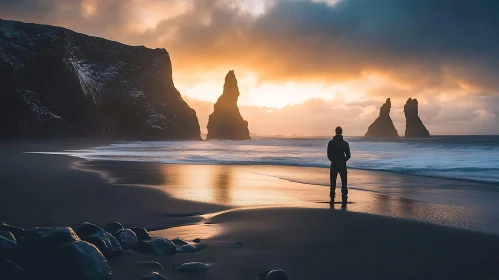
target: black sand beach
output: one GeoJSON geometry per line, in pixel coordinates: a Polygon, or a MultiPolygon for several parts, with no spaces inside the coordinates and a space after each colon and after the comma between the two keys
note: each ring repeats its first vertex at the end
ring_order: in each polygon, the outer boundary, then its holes
{"type": "Polygon", "coordinates": [[[353,203],[342,209],[339,205],[331,210],[325,202],[328,190],[251,173],[243,173],[237,168],[225,175],[227,167],[171,166],[156,164],[138,164],[134,166],[124,163],[86,163],[65,156],[29,154],[23,152],[72,149],[101,144],[90,140],[74,140],[31,143],[2,144],[0,220],[22,227],[71,225],[86,221],[101,225],[111,221],[118,221],[127,226],[141,226],[151,229],[166,229],[155,231],[154,235],[172,238],[178,236],[191,240],[195,236],[202,238],[203,250],[192,254],[180,254],[164,257],[127,251],[119,258],[110,261],[114,279],[138,279],[148,270],[135,265],[140,261],[156,260],[166,268],[161,273],[171,279],[255,279],[259,273],[272,269],[283,268],[294,279],[497,279],[499,275],[499,235],[489,234],[435,225],[418,221],[418,215],[423,216],[449,210],[443,206],[407,201],[391,197],[385,199],[386,203],[377,205],[369,200],[378,201],[377,195],[353,190],[351,195],[353,203]],[[199,275],[187,275],[174,272],[170,268],[187,261],[200,261],[211,265],[211,270],[199,275]],[[399,218],[385,217],[392,209],[400,209],[399,218]],[[277,203],[270,203],[265,198],[272,194],[277,203]],[[82,171],[89,167],[103,173],[82,171]],[[234,244],[238,241],[245,243],[240,249],[234,244]],[[118,184],[110,183],[109,178],[116,178],[118,184]],[[187,175],[180,175],[187,170],[196,171],[187,175]],[[426,207],[431,212],[419,212],[426,207]],[[207,174],[217,173],[210,177],[202,177],[207,174]],[[380,214],[354,213],[356,211],[380,214]],[[210,182],[203,178],[216,178],[210,182]],[[411,217],[403,213],[416,213],[411,217]],[[281,190],[274,182],[280,182],[281,190]]]}
{"type": "Polygon", "coordinates": [[[197,221],[201,219],[192,214],[218,211],[228,208],[226,207],[173,199],[165,193],[156,189],[137,186],[116,186],[110,183],[97,172],[86,172],[73,168],[77,159],[64,156],[31,154],[26,152],[45,150],[60,150],[82,148],[103,143],[103,141],[88,139],[77,139],[68,141],[61,141],[27,142],[15,144],[1,144],[1,173],[0,220],[21,227],[72,225],[87,221],[100,225],[116,220],[128,225],[138,225],[148,228],[164,228],[180,224],[197,221]]]}

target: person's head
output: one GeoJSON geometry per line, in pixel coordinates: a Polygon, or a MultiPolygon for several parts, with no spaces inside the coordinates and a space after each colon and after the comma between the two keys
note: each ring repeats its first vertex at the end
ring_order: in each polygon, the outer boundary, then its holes
{"type": "Polygon", "coordinates": [[[335,131],[336,135],[342,135],[342,131],[343,132],[341,127],[339,126],[337,127],[336,127],[335,131]]]}

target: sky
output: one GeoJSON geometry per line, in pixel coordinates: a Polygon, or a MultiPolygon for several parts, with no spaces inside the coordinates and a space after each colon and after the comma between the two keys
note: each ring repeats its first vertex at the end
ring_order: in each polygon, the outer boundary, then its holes
{"type": "Polygon", "coordinates": [[[232,0],[0,0],[0,18],[61,26],[86,34],[98,36],[132,45],[142,45],[153,48],[165,48],[171,56],[175,84],[184,98],[197,112],[202,131],[206,133],[206,124],[214,103],[222,91],[225,74],[231,69],[235,70],[241,94],[239,100],[241,114],[249,122],[250,132],[260,135],[277,135],[322,136],[331,135],[335,126],[342,125],[346,135],[363,135],[379,113],[379,108],[389,96],[392,100],[392,118],[400,135],[404,135],[405,125],[403,106],[408,97],[418,98],[420,117],[432,134],[499,134],[499,0],[232,0]]]}

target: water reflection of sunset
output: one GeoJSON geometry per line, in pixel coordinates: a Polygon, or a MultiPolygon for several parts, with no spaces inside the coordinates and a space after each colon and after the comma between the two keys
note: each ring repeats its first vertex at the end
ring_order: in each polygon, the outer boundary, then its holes
{"type": "MultiPolygon", "coordinates": [[[[175,198],[192,201],[217,204],[240,208],[262,207],[289,207],[328,208],[418,220],[442,225],[478,229],[495,232],[499,232],[499,228],[491,228],[497,216],[472,204],[454,203],[452,197],[460,187],[458,181],[407,175],[401,175],[388,172],[377,172],[357,170],[350,170],[349,175],[351,182],[349,197],[351,202],[345,209],[341,209],[341,204],[336,204],[331,207],[328,202],[329,188],[324,182],[329,182],[329,168],[249,165],[202,165],[160,164],[94,161],[88,161],[79,165],[79,168],[97,170],[117,183],[143,185],[161,189],[175,198]]],[[[469,201],[475,201],[479,197],[469,197],[469,201]]]]}
{"type": "Polygon", "coordinates": [[[278,184],[279,179],[266,176],[258,175],[247,170],[243,167],[238,167],[223,165],[194,165],[189,168],[189,172],[182,172],[185,168],[181,165],[166,165],[162,168],[164,176],[164,189],[173,196],[178,198],[210,203],[225,204],[235,206],[279,205],[292,205],[297,203],[296,199],[273,186],[278,184]]]}

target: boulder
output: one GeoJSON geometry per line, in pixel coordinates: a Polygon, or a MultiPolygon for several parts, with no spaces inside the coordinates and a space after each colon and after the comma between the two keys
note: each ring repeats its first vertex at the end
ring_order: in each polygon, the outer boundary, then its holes
{"type": "Polygon", "coordinates": [[[111,270],[107,261],[103,254],[94,245],[84,241],[76,241],[59,246],[55,252],[56,261],[54,264],[53,274],[55,279],[87,280],[104,280],[111,279],[111,270]]]}
{"type": "Polygon", "coordinates": [[[175,237],[177,238],[171,240],[176,246],[180,246],[189,244],[188,242],[178,237],[175,237]]]}
{"type": "Polygon", "coordinates": [[[131,249],[132,248],[137,244],[138,240],[136,235],[132,230],[128,229],[121,229],[114,235],[120,244],[123,250],[131,249]]]}
{"type": "Polygon", "coordinates": [[[13,234],[11,232],[7,231],[0,231],[0,259],[6,259],[15,258],[17,245],[17,241],[13,234]]]}
{"type": "Polygon", "coordinates": [[[28,279],[28,276],[25,270],[17,264],[9,260],[2,260],[4,261],[0,261],[0,279],[11,280],[21,280],[28,279]]]}
{"type": "Polygon", "coordinates": [[[10,225],[3,222],[0,222],[0,231],[8,231],[12,233],[15,237],[17,239],[19,239],[25,236],[26,236],[26,231],[23,229],[13,226],[10,225]]]}
{"type": "Polygon", "coordinates": [[[87,237],[99,231],[103,231],[103,229],[93,224],[86,222],[85,222],[71,228],[73,228],[73,229],[82,240],[85,237],[87,237]]]}
{"type": "Polygon", "coordinates": [[[118,222],[112,222],[108,224],[104,227],[104,230],[112,234],[113,235],[117,233],[119,229],[124,229],[124,227],[118,222]]]}
{"type": "Polygon", "coordinates": [[[129,229],[133,231],[136,234],[137,238],[139,241],[143,241],[148,240],[152,238],[148,231],[144,228],[138,227],[130,227],[129,229]]]}
{"type": "Polygon", "coordinates": [[[184,273],[201,273],[206,271],[209,270],[209,266],[203,263],[197,262],[189,262],[180,265],[174,268],[174,271],[184,273]]]}
{"type": "Polygon", "coordinates": [[[138,265],[142,267],[153,269],[159,270],[163,270],[164,268],[159,262],[153,261],[148,261],[144,262],[140,262],[138,265]]]}
{"type": "Polygon", "coordinates": [[[199,238],[197,238],[192,241],[195,243],[201,243],[201,239],[199,238]]]}
{"type": "Polygon", "coordinates": [[[192,253],[197,252],[197,248],[195,246],[188,244],[184,245],[183,245],[176,248],[176,252],[179,253],[192,253]]]}
{"type": "Polygon", "coordinates": [[[154,253],[158,255],[163,256],[174,254],[176,251],[176,247],[174,243],[169,240],[164,238],[159,238],[155,237],[151,239],[146,242],[151,245],[151,248],[154,253]]]}
{"type": "Polygon", "coordinates": [[[251,139],[248,127],[248,122],[243,119],[238,108],[237,103],[239,95],[240,95],[236,78],[233,70],[228,72],[225,78],[225,82],[223,92],[215,104],[213,113],[209,117],[207,128],[208,130],[207,139],[246,140],[251,139]]]}
{"type": "Polygon", "coordinates": [[[32,251],[38,249],[44,250],[48,250],[52,249],[57,246],[72,242],[79,241],[80,239],[78,235],[74,231],[71,227],[36,227],[38,228],[33,228],[26,231],[26,236],[18,240],[18,245],[24,249],[22,250],[28,250],[32,251]]]}
{"type": "Polygon", "coordinates": [[[404,107],[404,111],[406,119],[406,123],[405,138],[421,138],[430,137],[430,133],[426,128],[420,118],[418,114],[418,103],[417,99],[413,99],[409,98],[406,103],[404,107]]]}
{"type": "Polygon", "coordinates": [[[162,275],[157,272],[152,272],[142,276],[141,279],[146,280],[165,280],[168,279],[162,276],[162,275]]]}
{"type": "Polygon", "coordinates": [[[286,272],[280,269],[276,270],[273,270],[268,273],[263,279],[264,280],[289,280],[289,278],[286,272]]]}
{"type": "Polygon", "coordinates": [[[175,244],[171,241],[165,238],[154,237],[149,240],[145,241],[139,241],[133,249],[139,252],[144,253],[154,253],[160,256],[165,256],[170,255],[176,253],[176,248],[175,244]]]}
{"type": "Polygon", "coordinates": [[[17,247],[17,241],[15,237],[11,232],[7,231],[0,231],[0,250],[5,249],[12,249],[17,247]]]}
{"type": "Polygon", "coordinates": [[[121,256],[123,250],[119,242],[114,236],[107,232],[103,230],[99,230],[89,235],[81,238],[84,240],[96,246],[106,257],[110,258],[117,257],[121,256]]]}
{"type": "Polygon", "coordinates": [[[365,135],[367,137],[394,138],[398,138],[398,133],[396,129],[390,116],[391,104],[390,98],[389,97],[380,109],[380,113],[377,119],[369,126],[368,130],[365,135]]]}
{"type": "Polygon", "coordinates": [[[19,239],[18,240],[18,245],[16,262],[20,264],[30,275],[36,275],[38,279],[58,279],[52,276],[55,269],[51,266],[58,262],[54,258],[54,252],[58,246],[79,241],[81,240],[71,227],[37,227],[25,231],[25,236],[19,239]]]}

